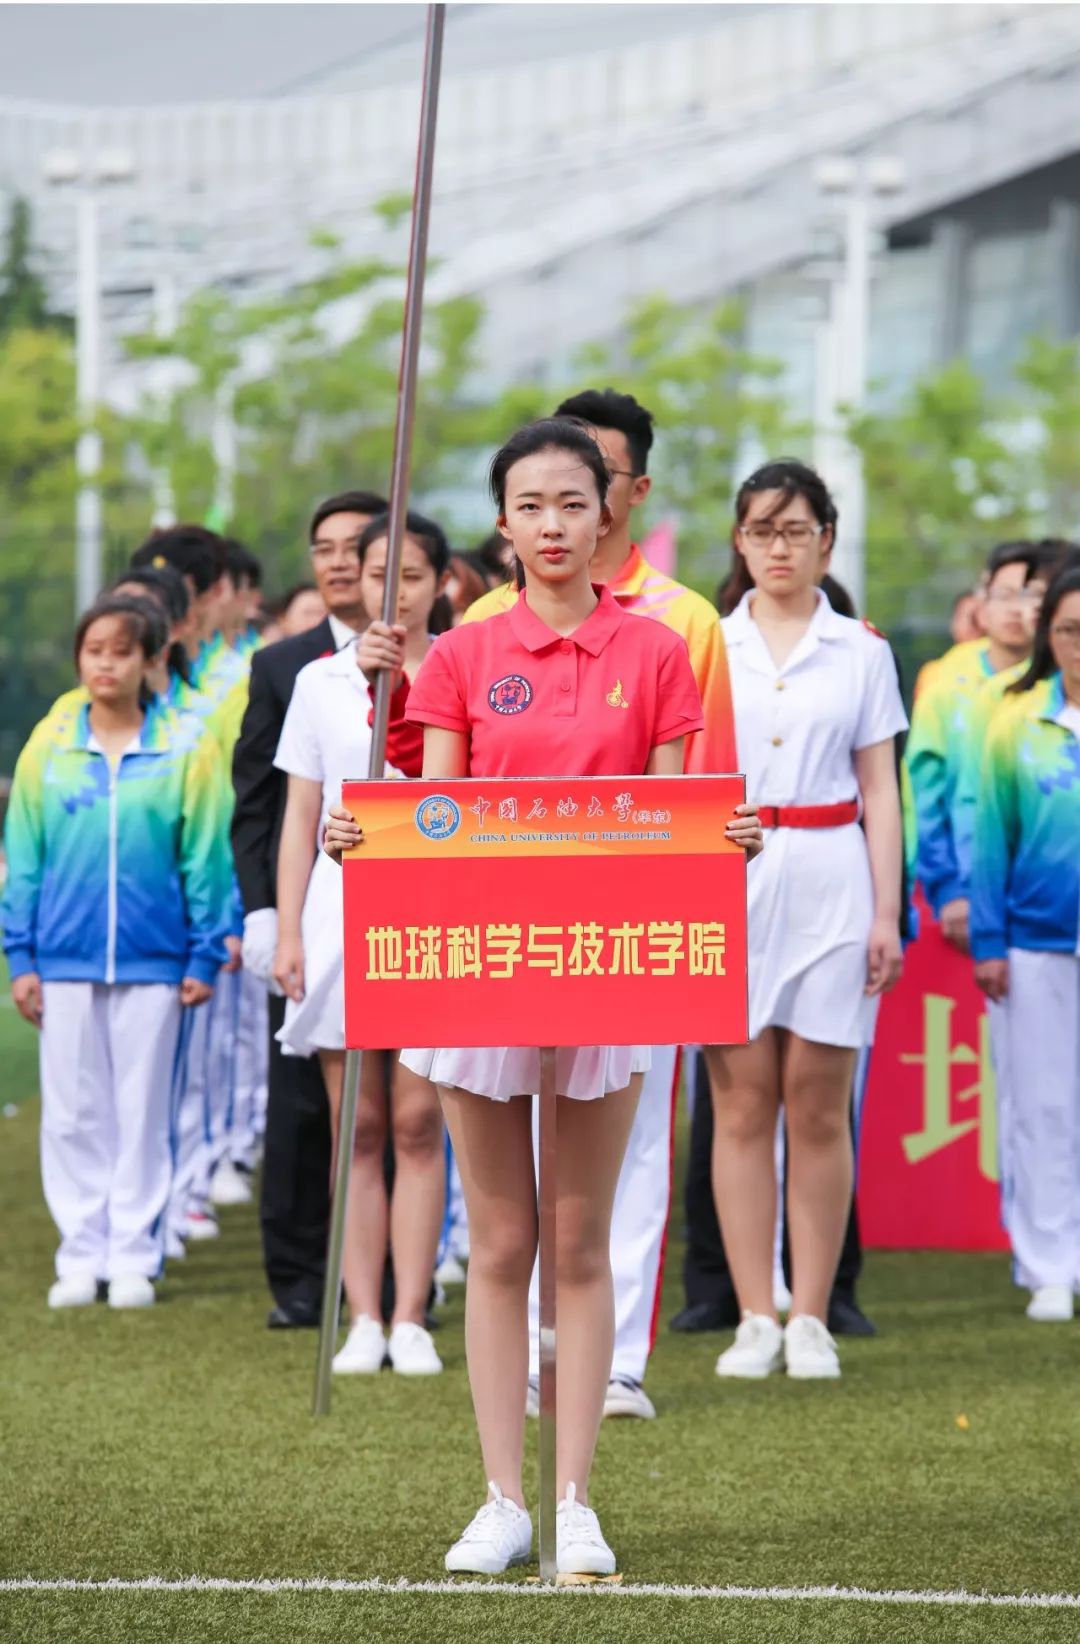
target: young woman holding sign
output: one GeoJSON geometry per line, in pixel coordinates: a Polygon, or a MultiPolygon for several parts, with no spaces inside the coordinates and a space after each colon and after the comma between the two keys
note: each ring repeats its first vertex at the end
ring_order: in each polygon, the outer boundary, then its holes
{"type": "MultiPolygon", "coordinates": [[[[427,778],[682,774],[682,738],[702,727],[700,701],[683,640],[659,623],[627,614],[589,580],[589,560],[610,519],[605,503],[609,479],[602,453],[580,423],[556,417],[522,428],[497,454],[490,474],[500,533],[512,545],[524,574],[524,596],[510,611],[444,635],[435,643],[403,704],[400,687],[394,707],[423,730],[423,775],[427,778]],[[607,702],[618,681],[630,712],[614,712],[607,702]]],[[[403,1051],[402,1060],[437,1083],[465,1190],[471,1241],[466,1313],[468,1363],[489,1495],[445,1560],[448,1570],[495,1573],[530,1559],[532,1532],[521,1485],[528,1361],[527,1294],[537,1243],[537,1207],[529,1102],[511,1100],[539,1088],[539,1053],[525,1049],[403,1051]]],[[[557,1558],[560,1573],[611,1573],[616,1562],[588,1502],[588,1482],[612,1359],[613,1305],[608,1239],[612,1202],[648,1052],[641,1047],[589,1047],[558,1052],[559,1115],[557,1284],[559,1321],[557,1558]]],[[[325,844],[333,855],[360,842],[361,830],[343,809],[334,809],[325,844]]],[[[751,808],[742,806],[726,832],[751,853],[760,848],[761,832],[751,808]]],[[[386,667],[400,673],[403,658],[401,630],[371,625],[386,667]]],[[[405,750],[397,737],[391,757],[401,766],[405,750]]]]}
{"type": "Polygon", "coordinates": [[[760,1378],[783,1366],[796,1378],[836,1378],[840,1366],[825,1320],[851,1199],[853,1164],[848,1111],[858,1050],[872,1041],[879,996],[900,977],[901,819],[893,739],[906,725],[893,658],[885,640],[867,625],[834,613],[819,585],[829,565],[838,513],[820,476],[799,462],[781,460],[757,470],[738,491],[733,542],[743,597],[723,622],[731,672],[739,762],[771,835],[748,889],[750,1044],[707,1049],[715,1112],[713,1175],[718,1217],[743,1317],[734,1344],[717,1362],[717,1375],[760,1378]],[[780,1328],[773,1301],[773,1245],[776,1214],[775,1134],[782,1102],[788,1146],[788,1213],[793,1269],[793,1304],[786,1331],[780,1328]]]}

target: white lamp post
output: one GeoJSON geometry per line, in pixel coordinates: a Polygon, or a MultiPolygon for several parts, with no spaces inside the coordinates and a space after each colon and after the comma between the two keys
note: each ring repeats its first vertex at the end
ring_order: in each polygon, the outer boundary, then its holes
{"type": "Polygon", "coordinates": [[[860,162],[846,155],[820,159],[814,175],[820,192],[843,203],[843,255],[839,278],[833,282],[827,328],[818,341],[816,365],[820,383],[815,404],[828,403],[827,426],[822,430],[819,462],[836,492],[840,514],[840,530],[833,563],[836,576],[849,590],[858,610],[863,610],[865,593],[865,486],[860,453],[839,432],[840,408],[861,409],[866,397],[870,286],[872,269],[871,198],[894,195],[905,186],[902,162],[884,155],[860,162]]]}
{"type": "Polygon", "coordinates": [[[102,396],[102,349],[100,243],[98,215],[98,188],[130,180],[135,172],[133,158],[124,150],[108,150],[88,159],[73,151],[57,151],[46,156],[43,175],[51,185],[76,187],[76,395],[80,429],[76,453],[78,484],[76,512],[76,608],[79,613],[94,599],[102,582],[102,513],[99,483],[102,451],[100,434],[92,427],[102,396]]]}

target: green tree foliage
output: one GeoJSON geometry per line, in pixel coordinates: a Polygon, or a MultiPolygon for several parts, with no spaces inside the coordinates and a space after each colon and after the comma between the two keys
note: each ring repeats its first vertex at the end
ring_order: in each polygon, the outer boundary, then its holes
{"type": "Polygon", "coordinates": [[[851,416],[848,435],[862,454],[867,492],[867,582],[876,618],[889,625],[905,616],[916,625],[940,622],[951,596],[973,582],[983,555],[994,542],[1022,532],[1026,515],[1017,495],[1016,459],[1003,434],[1006,408],[991,401],[981,381],[964,361],[958,361],[917,383],[895,411],[851,416]]]}
{"type": "MultiPolygon", "coordinates": [[[[325,271],[278,297],[241,304],[216,293],[202,293],[186,305],[171,338],[148,333],[127,340],[133,358],[168,361],[175,385],[167,392],[152,384],[126,428],[131,447],[145,473],[167,474],[177,510],[181,517],[208,518],[220,493],[220,453],[214,449],[215,416],[231,418],[235,431],[235,467],[231,487],[231,528],[262,548],[286,542],[296,545],[280,567],[282,575],[295,566],[302,551],[301,524],[319,495],[357,485],[386,491],[392,460],[403,306],[403,270],[383,261],[346,262],[332,236],[319,236],[318,246],[326,253],[325,271]]],[[[453,480],[468,450],[486,433],[486,419],[465,397],[482,310],[469,298],[431,304],[425,322],[412,453],[413,490],[416,496],[453,480]]]]}
{"type": "Polygon", "coordinates": [[[71,330],[69,322],[51,312],[44,280],[32,265],[33,234],[30,205],[18,195],[11,201],[0,260],[0,338],[19,328],[71,330]]]}
{"type": "Polygon", "coordinates": [[[1080,348],[1076,342],[1058,343],[1037,337],[1030,339],[1015,373],[1024,393],[1032,438],[1023,444],[1024,457],[1020,462],[1021,477],[1026,483],[1025,504],[1044,533],[1080,538],[1080,348]]]}

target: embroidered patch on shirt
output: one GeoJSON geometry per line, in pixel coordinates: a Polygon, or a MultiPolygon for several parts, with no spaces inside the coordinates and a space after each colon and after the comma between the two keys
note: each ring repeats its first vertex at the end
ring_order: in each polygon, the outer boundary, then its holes
{"type": "Polygon", "coordinates": [[[489,706],[497,713],[504,715],[516,714],[525,710],[533,701],[533,691],[531,685],[523,676],[509,674],[496,682],[490,687],[488,694],[489,706]]]}
{"type": "Polygon", "coordinates": [[[614,687],[606,696],[607,705],[617,708],[629,708],[630,704],[623,694],[621,679],[616,681],[614,687]]]}

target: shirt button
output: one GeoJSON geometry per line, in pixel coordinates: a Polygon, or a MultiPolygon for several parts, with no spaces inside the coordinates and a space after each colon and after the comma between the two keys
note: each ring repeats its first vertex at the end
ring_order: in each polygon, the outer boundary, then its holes
{"type": "Polygon", "coordinates": [[[775,688],[779,691],[783,691],[786,687],[785,681],[782,679],[776,679],[775,688]]]}
{"type": "Polygon", "coordinates": [[[782,745],[782,738],[778,736],[774,736],[771,740],[773,746],[778,747],[782,745]]]}
{"type": "Polygon", "coordinates": [[[571,642],[567,640],[562,640],[560,647],[561,654],[568,655],[571,653],[572,647],[571,642]]]}
{"type": "Polygon", "coordinates": [[[570,692],[572,688],[572,683],[568,680],[562,680],[560,689],[564,692],[570,692]]]}

